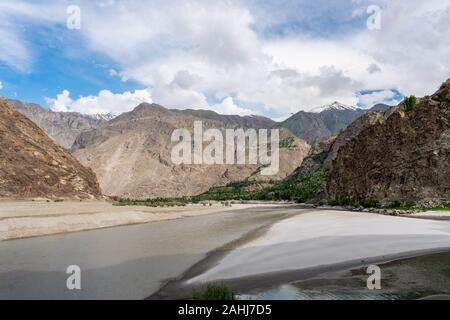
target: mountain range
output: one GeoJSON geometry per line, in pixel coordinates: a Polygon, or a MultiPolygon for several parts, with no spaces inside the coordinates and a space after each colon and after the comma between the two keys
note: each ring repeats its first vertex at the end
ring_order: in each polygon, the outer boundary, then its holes
{"type": "MultiPolygon", "coordinates": [[[[278,123],[269,118],[255,115],[250,116],[224,115],[208,110],[194,110],[190,109],[184,110],[171,109],[170,111],[181,115],[192,116],[203,119],[219,121],[228,127],[259,128],[286,128],[299,138],[306,141],[312,145],[337,134],[368,110],[356,108],[335,102],[334,103],[314,109],[310,112],[300,111],[284,121],[278,123]]],[[[31,103],[26,103],[16,100],[6,100],[9,104],[28,117],[46,132],[50,136],[64,147],[70,149],[78,136],[82,133],[97,128],[103,123],[113,120],[116,116],[112,114],[100,115],[101,114],[87,115],[74,112],[56,112],[31,103]]],[[[369,110],[385,111],[390,107],[381,103],[369,110]]]]}
{"type": "MultiPolygon", "coordinates": [[[[35,104],[27,104],[17,100],[8,100],[9,104],[34,122],[59,144],[70,151],[84,166],[92,168],[96,175],[104,195],[141,199],[151,197],[172,197],[196,195],[209,190],[210,188],[248,179],[263,181],[269,179],[281,180],[287,177],[302,164],[303,160],[309,153],[312,145],[335,136],[356,119],[368,111],[341,104],[337,102],[316,109],[311,112],[299,112],[280,124],[263,116],[250,116],[222,115],[212,111],[202,110],[180,110],[168,109],[160,105],[143,103],[130,112],[124,113],[116,117],[112,115],[88,115],[72,112],[55,112],[41,107],[35,104]],[[179,128],[192,128],[194,121],[200,120],[204,123],[204,129],[217,128],[223,132],[227,129],[242,128],[280,128],[282,142],[288,141],[288,147],[280,149],[280,172],[275,177],[265,177],[260,175],[261,165],[221,165],[207,166],[189,165],[175,166],[171,160],[171,151],[173,144],[170,140],[172,131],[179,128]]],[[[389,106],[379,105],[373,108],[385,111],[389,106]]]]}
{"type": "MultiPolygon", "coordinates": [[[[283,127],[288,129],[298,137],[313,145],[328,138],[337,134],[362,115],[366,113],[368,110],[361,109],[345,105],[335,101],[334,103],[314,109],[310,112],[300,111],[281,123],[276,124],[276,127],[283,127]]],[[[374,110],[383,111],[389,109],[389,105],[378,104],[368,111],[374,111],[374,110]]]]}
{"type": "MultiPolygon", "coordinates": [[[[92,168],[96,173],[103,191],[107,195],[141,199],[151,197],[170,197],[189,196],[202,193],[213,187],[248,178],[265,179],[259,172],[261,167],[257,165],[174,165],[171,159],[171,151],[174,144],[171,140],[172,131],[183,127],[192,132],[194,121],[203,121],[204,130],[211,128],[222,130],[239,127],[243,125],[247,127],[259,127],[270,120],[260,117],[251,117],[223,116],[208,112],[170,110],[156,104],[143,103],[130,112],[125,113],[106,123],[101,124],[98,128],[80,134],[71,149],[72,154],[85,165],[92,168]]],[[[290,147],[280,149],[280,172],[275,176],[271,176],[270,179],[284,179],[298,166],[309,151],[309,145],[283,128],[280,133],[281,139],[291,139],[290,147]]]]}

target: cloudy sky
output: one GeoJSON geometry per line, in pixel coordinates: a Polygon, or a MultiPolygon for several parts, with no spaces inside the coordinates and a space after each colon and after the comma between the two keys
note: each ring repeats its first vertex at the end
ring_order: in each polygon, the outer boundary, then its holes
{"type": "Polygon", "coordinates": [[[77,0],[68,1],[54,0],[29,1],[21,0],[0,0],[0,95],[40,104],[58,111],[76,111],[86,113],[119,113],[133,109],[140,101],[153,102],[172,108],[210,109],[227,114],[262,114],[279,120],[300,110],[309,110],[337,100],[345,104],[367,107],[380,102],[395,104],[405,95],[414,94],[419,96],[432,93],[450,74],[450,0],[224,0],[206,1],[150,0],[77,0]]]}

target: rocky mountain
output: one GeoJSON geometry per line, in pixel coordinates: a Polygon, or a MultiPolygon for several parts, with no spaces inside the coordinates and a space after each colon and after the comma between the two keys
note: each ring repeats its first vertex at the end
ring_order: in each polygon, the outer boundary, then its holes
{"type": "Polygon", "coordinates": [[[93,129],[110,119],[113,115],[99,115],[93,116],[72,112],[56,112],[43,108],[36,104],[27,104],[17,100],[7,100],[8,104],[15,108],[15,109],[29,118],[48,134],[52,138],[61,145],[67,149],[71,147],[80,133],[93,129]]]}
{"type": "MultiPolygon", "coordinates": [[[[343,129],[339,135],[335,138],[333,142],[329,147],[327,157],[324,162],[324,166],[327,170],[331,169],[333,161],[336,159],[339,149],[365,129],[385,119],[385,113],[380,111],[369,111],[360,117],[350,124],[347,128],[343,129]]],[[[380,110],[378,109],[371,109],[374,110],[380,110]]]]}
{"type": "Polygon", "coordinates": [[[421,202],[438,203],[450,200],[450,182],[448,178],[450,174],[450,83],[446,82],[435,94],[420,99],[417,105],[407,112],[404,103],[386,112],[387,119],[380,118],[372,125],[366,128],[340,148],[333,163],[327,185],[327,194],[329,199],[354,199],[358,200],[369,199],[377,200],[385,203],[398,202],[421,202]]]}
{"type": "Polygon", "coordinates": [[[301,111],[275,126],[280,127],[284,127],[288,129],[298,137],[305,140],[312,145],[337,134],[355,120],[367,111],[360,109],[344,105],[337,102],[332,103],[332,104],[315,109],[311,112],[301,111]]]}
{"type": "Polygon", "coordinates": [[[272,123],[262,118],[244,118],[236,116],[221,116],[212,112],[170,110],[158,105],[143,103],[130,112],[123,114],[93,130],[84,132],[77,138],[71,151],[85,165],[93,168],[99,180],[103,191],[106,195],[136,198],[189,196],[203,193],[215,186],[225,185],[234,181],[240,181],[250,177],[258,177],[258,179],[282,179],[298,167],[309,150],[309,145],[284,129],[280,133],[285,145],[280,151],[280,171],[277,176],[262,177],[259,172],[262,166],[256,165],[174,165],[171,158],[172,149],[177,143],[171,142],[171,135],[175,129],[185,128],[192,133],[194,121],[203,120],[203,129],[216,128],[222,132],[227,128],[235,128],[245,124],[256,127],[262,127],[263,122],[272,123]]]}
{"type": "Polygon", "coordinates": [[[334,161],[340,148],[357,136],[365,129],[388,117],[390,111],[383,111],[390,108],[388,106],[377,108],[372,108],[367,112],[358,118],[343,130],[336,136],[332,136],[312,146],[308,156],[305,158],[300,167],[295,170],[284,182],[288,185],[294,185],[294,194],[297,189],[304,190],[308,189],[312,191],[307,198],[302,201],[307,200],[318,203],[324,201],[328,173],[331,169],[334,161]]]}
{"type": "Polygon", "coordinates": [[[83,166],[63,148],[46,135],[43,130],[22,114],[10,107],[5,101],[0,99],[0,198],[33,198],[37,197],[56,198],[95,198],[101,195],[100,189],[94,173],[89,169],[83,166]]]}
{"type": "Polygon", "coordinates": [[[312,109],[310,112],[315,113],[320,113],[326,111],[356,111],[359,109],[353,106],[343,104],[337,101],[334,102],[328,105],[326,105],[312,109]]]}
{"type": "Polygon", "coordinates": [[[193,110],[189,109],[187,110],[171,110],[174,112],[179,112],[186,115],[189,115],[204,119],[214,120],[219,121],[223,123],[229,127],[252,128],[259,129],[270,128],[277,123],[271,119],[261,116],[254,115],[250,116],[226,115],[222,115],[217,113],[213,111],[203,110],[193,110]]]}

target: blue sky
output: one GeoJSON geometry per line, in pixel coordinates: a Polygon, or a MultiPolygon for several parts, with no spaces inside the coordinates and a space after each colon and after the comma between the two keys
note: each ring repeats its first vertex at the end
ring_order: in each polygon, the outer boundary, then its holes
{"type": "Polygon", "coordinates": [[[24,101],[38,103],[45,107],[48,107],[44,97],[54,97],[62,91],[69,88],[73,96],[86,96],[96,94],[101,90],[108,89],[114,92],[120,92],[144,88],[137,81],[130,80],[125,82],[116,77],[111,77],[109,71],[118,65],[106,55],[94,52],[87,47],[83,45],[83,40],[78,32],[68,29],[62,25],[57,25],[50,28],[49,27],[31,24],[25,24],[25,29],[21,32],[33,54],[32,65],[23,70],[0,61],[0,71],[3,87],[1,94],[7,97],[20,99],[24,101]]]}
{"type": "Polygon", "coordinates": [[[53,1],[4,0],[0,5],[0,95],[40,104],[58,111],[76,111],[86,113],[120,113],[130,110],[143,101],[158,103],[171,108],[198,108],[214,110],[221,113],[263,114],[279,120],[298,110],[309,110],[336,100],[365,108],[379,102],[398,103],[404,94],[428,95],[450,76],[449,51],[450,1],[383,1],[348,0],[336,1],[325,0],[239,1],[170,1],[151,0],[53,1]],[[80,10],[80,30],[69,30],[66,25],[69,17],[67,7],[75,3],[80,10]],[[366,10],[375,4],[380,11],[380,26],[376,29],[367,28],[373,15],[366,10]]]}

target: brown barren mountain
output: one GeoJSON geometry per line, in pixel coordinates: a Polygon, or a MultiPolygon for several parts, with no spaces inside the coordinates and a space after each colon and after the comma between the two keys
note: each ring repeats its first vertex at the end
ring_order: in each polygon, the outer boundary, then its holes
{"type": "MultiPolygon", "coordinates": [[[[236,128],[243,124],[255,119],[237,117],[237,118],[222,116],[208,112],[202,119],[202,112],[183,112],[176,110],[170,110],[158,105],[143,103],[131,112],[123,114],[94,130],[82,133],[77,139],[72,149],[73,154],[84,164],[92,168],[97,175],[103,192],[107,195],[139,199],[153,197],[168,197],[189,196],[198,194],[208,191],[211,187],[225,185],[234,181],[239,181],[251,176],[259,179],[281,179],[289,175],[294,169],[300,165],[310,148],[306,142],[296,138],[286,130],[279,131],[281,138],[293,137],[293,148],[280,149],[280,171],[277,176],[261,177],[258,172],[261,166],[255,165],[177,165],[172,163],[171,156],[172,147],[177,144],[170,141],[174,129],[184,128],[192,132],[194,121],[203,120],[203,129],[216,128],[222,131],[227,128],[236,128]]],[[[254,125],[260,128],[261,118],[256,118],[258,125],[254,125]]],[[[270,121],[263,121],[271,125],[270,121]]]]}
{"type": "Polygon", "coordinates": [[[392,110],[387,119],[380,119],[373,125],[363,130],[355,137],[340,148],[334,161],[327,186],[327,192],[330,199],[344,198],[361,199],[375,199],[385,203],[398,202],[420,202],[424,204],[438,203],[450,200],[450,84],[448,80],[435,94],[422,98],[412,111],[404,112],[403,104],[392,110]]]}
{"type": "Polygon", "coordinates": [[[94,173],[89,169],[82,166],[76,159],[44,133],[36,124],[20,113],[9,106],[4,100],[0,99],[0,198],[34,198],[38,197],[55,198],[95,198],[101,195],[100,189],[94,173]]]}
{"type": "Polygon", "coordinates": [[[8,104],[37,124],[45,132],[58,143],[67,149],[71,148],[76,138],[80,133],[97,128],[100,124],[106,122],[106,120],[74,112],[55,112],[51,110],[43,108],[36,104],[29,104],[16,100],[7,100],[8,104]]]}

